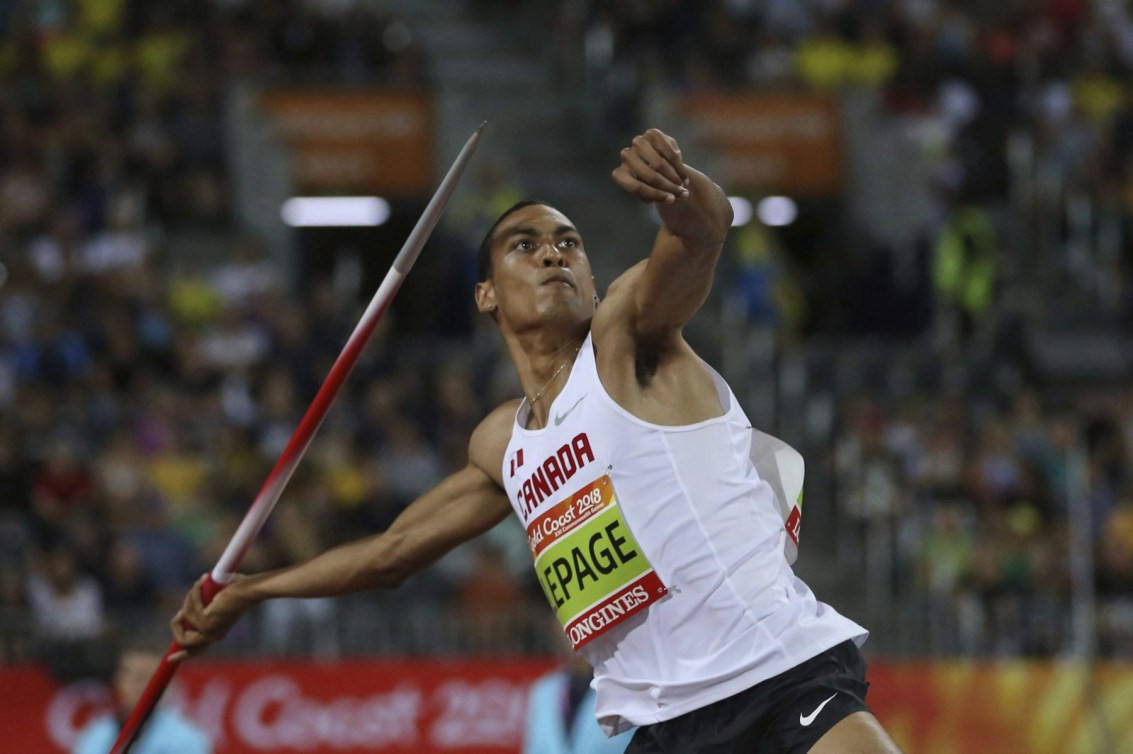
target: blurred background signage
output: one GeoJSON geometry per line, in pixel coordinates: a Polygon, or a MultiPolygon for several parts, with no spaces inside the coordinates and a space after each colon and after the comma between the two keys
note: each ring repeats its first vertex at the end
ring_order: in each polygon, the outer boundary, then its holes
{"type": "Polygon", "coordinates": [[[731,189],[802,195],[833,194],[841,188],[843,177],[839,109],[833,96],[820,93],[709,92],[689,94],[678,100],[675,107],[677,113],[689,123],[700,147],[709,147],[720,155],[724,175],[718,177],[731,189]]]}
{"type": "Polygon", "coordinates": [[[373,89],[285,88],[267,90],[260,95],[259,105],[290,154],[293,189],[300,192],[317,193],[346,191],[390,195],[409,195],[429,191],[432,182],[433,136],[434,130],[432,96],[425,92],[373,89]]]}

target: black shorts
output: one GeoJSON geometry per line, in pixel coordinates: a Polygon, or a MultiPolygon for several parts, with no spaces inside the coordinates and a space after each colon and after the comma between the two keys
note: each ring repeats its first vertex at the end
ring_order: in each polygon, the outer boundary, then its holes
{"type": "Polygon", "coordinates": [[[805,754],[834,725],[852,713],[869,710],[865,702],[869,684],[865,679],[866,664],[854,641],[846,641],[783,673],[727,698],[667,721],[639,727],[626,750],[628,754],[805,754]]]}

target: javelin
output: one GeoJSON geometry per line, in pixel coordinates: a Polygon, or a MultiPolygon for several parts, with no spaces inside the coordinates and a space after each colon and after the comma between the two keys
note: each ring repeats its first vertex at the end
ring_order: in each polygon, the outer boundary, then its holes
{"type": "MultiPolygon", "coordinates": [[[[485,124],[481,125],[466,142],[395,259],[390,269],[324,381],[218,562],[205,579],[202,586],[202,598],[206,605],[227,585],[231,583],[243,557],[269,516],[334,400],[358,360],[365,345],[420,253],[441,215],[477,145],[485,124]]],[[[171,662],[169,658],[183,648],[174,639],[117,738],[110,754],[125,754],[170,682],[180,662],[171,662]]]]}

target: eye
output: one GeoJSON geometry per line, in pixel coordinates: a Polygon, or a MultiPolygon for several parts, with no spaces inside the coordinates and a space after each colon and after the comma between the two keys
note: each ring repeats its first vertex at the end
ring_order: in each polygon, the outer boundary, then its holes
{"type": "Polygon", "coordinates": [[[522,240],[517,241],[514,248],[525,251],[533,249],[535,247],[534,243],[530,240],[520,239],[522,240]]]}
{"type": "Polygon", "coordinates": [[[559,247],[570,248],[575,248],[579,245],[577,239],[571,238],[564,238],[559,241],[559,247]]]}

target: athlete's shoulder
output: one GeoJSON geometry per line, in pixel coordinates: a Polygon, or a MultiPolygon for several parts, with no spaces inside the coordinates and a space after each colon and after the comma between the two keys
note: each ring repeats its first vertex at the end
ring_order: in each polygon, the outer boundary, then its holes
{"type": "Polygon", "coordinates": [[[607,289],[603,303],[609,302],[616,305],[627,299],[631,300],[635,290],[643,275],[649,260],[645,259],[634,264],[611,282],[607,289]]]}
{"type": "Polygon", "coordinates": [[[641,260],[620,275],[607,287],[606,294],[598,306],[591,324],[591,330],[597,344],[617,334],[627,334],[632,332],[636,306],[636,290],[648,260],[641,260]]]}
{"type": "Polygon", "coordinates": [[[469,444],[469,460],[494,478],[499,476],[506,450],[510,441],[517,411],[521,403],[521,399],[514,399],[505,402],[490,412],[480,423],[473,432],[469,444]]]}
{"type": "Polygon", "coordinates": [[[504,433],[509,441],[517,412],[523,400],[516,398],[504,402],[488,413],[474,431],[474,435],[481,432],[504,433]]]}

